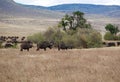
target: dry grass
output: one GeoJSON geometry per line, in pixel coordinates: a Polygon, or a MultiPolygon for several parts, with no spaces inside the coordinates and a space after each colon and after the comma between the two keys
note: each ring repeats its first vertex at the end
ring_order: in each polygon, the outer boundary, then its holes
{"type": "Polygon", "coordinates": [[[0,49],[0,82],[120,82],[120,47],[115,47],[117,48],[109,48],[89,49],[76,49],[64,51],[59,51],[56,49],[49,50],[49,49],[46,51],[41,50],[37,52],[36,50],[35,52],[35,48],[31,49],[30,52],[25,51],[21,52],[20,53],[19,49],[0,49]]]}
{"type": "MultiPolygon", "coordinates": [[[[27,18],[17,17],[3,17],[1,18],[0,19],[0,36],[2,35],[9,36],[7,35],[12,36],[16,35],[19,36],[27,36],[34,33],[41,32],[42,30],[42,32],[46,30],[48,27],[52,27],[57,25],[59,20],[61,19],[53,18],[55,19],[50,18],[52,19],[48,18],[29,18],[25,17],[27,18]]],[[[95,15],[87,15],[86,18],[92,25],[94,29],[96,29],[102,33],[104,34],[105,33],[105,29],[104,29],[106,24],[110,23],[115,24],[119,26],[120,26],[119,22],[120,20],[120,18],[112,18],[103,16],[95,15]]]]}
{"type": "Polygon", "coordinates": [[[42,32],[46,30],[47,28],[52,27],[56,25],[59,19],[50,19],[36,18],[22,18],[16,17],[13,17],[9,18],[0,18],[0,36],[15,36],[13,35],[18,36],[27,36],[34,33],[41,32],[42,30],[42,32]]]}
{"type": "Polygon", "coordinates": [[[107,24],[112,23],[110,24],[114,24],[117,25],[120,29],[120,22],[119,24],[120,18],[119,17],[117,18],[109,17],[98,15],[87,15],[86,17],[93,27],[95,29],[103,33],[105,33],[106,32],[105,27],[107,24]]]}
{"type": "MultiPolygon", "coordinates": [[[[20,53],[19,49],[0,49],[0,82],[120,82],[120,55],[120,47],[115,47],[117,48],[109,48],[89,49],[77,49],[65,51],[58,51],[57,49],[49,50],[49,48],[46,52],[42,50],[41,50],[37,52],[34,48],[30,50],[30,52],[25,51],[20,53]]],[[[15,35],[20,36],[26,36],[37,32],[46,30],[49,27],[54,25],[59,21],[56,19],[45,19],[23,18],[2,18],[4,19],[0,19],[0,35],[7,35],[11,36],[15,35]]],[[[101,31],[104,32],[104,28],[103,28],[106,23],[112,22],[116,24],[117,24],[119,20],[117,19],[113,20],[113,19],[99,17],[97,18],[90,18],[88,17],[89,20],[96,29],[101,31]]]]}

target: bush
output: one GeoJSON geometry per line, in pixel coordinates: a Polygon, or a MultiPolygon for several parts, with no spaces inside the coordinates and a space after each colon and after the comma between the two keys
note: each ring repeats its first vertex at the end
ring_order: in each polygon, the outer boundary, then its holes
{"type": "Polygon", "coordinates": [[[120,40],[120,36],[118,36],[114,35],[109,32],[105,32],[107,33],[104,35],[104,39],[107,40],[120,40]]]}
{"type": "Polygon", "coordinates": [[[118,37],[118,40],[120,40],[120,34],[116,36],[118,37]]]}
{"type": "Polygon", "coordinates": [[[70,45],[76,47],[78,42],[77,43],[78,40],[76,36],[74,35],[69,35],[66,33],[65,35],[64,33],[64,37],[63,35],[61,42],[62,40],[65,44],[70,45]]]}
{"type": "Polygon", "coordinates": [[[18,48],[17,43],[13,44],[13,47],[11,48],[16,48],[14,49],[18,48]]]}
{"type": "Polygon", "coordinates": [[[42,34],[41,33],[37,33],[33,35],[27,37],[28,40],[34,42],[35,43],[39,43],[45,40],[42,34]]]}
{"type": "Polygon", "coordinates": [[[42,35],[41,33],[38,33],[28,37],[28,40],[30,40],[36,43],[39,42],[43,41],[44,40],[50,41],[54,41],[55,45],[56,46],[57,46],[59,42],[64,42],[66,44],[74,46],[76,48],[90,48],[97,47],[101,47],[102,43],[102,39],[100,33],[95,31],[96,30],[83,28],[82,29],[80,28],[75,32],[74,30],[70,30],[66,32],[62,30],[59,28],[54,28],[56,29],[50,28],[42,35]]]}
{"type": "Polygon", "coordinates": [[[65,34],[66,33],[58,28],[56,28],[52,29],[54,28],[49,28],[43,35],[45,38],[45,40],[49,41],[53,41],[57,44],[55,45],[56,47],[58,43],[62,41],[62,38],[65,34]]]}
{"type": "Polygon", "coordinates": [[[89,48],[100,47],[102,46],[102,37],[100,33],[92,29],[79,29],[77,34],[78,42],[79,42],[78,46],[80,43],[81,47],[85,48],[89,48]]]}
{"type": "Polygon", "coordinates": [[[101,47],[102,45],[102,38],[101,34],[95,31],[91,32],[87,39],[87,47],[90,48],[101,47]]]}

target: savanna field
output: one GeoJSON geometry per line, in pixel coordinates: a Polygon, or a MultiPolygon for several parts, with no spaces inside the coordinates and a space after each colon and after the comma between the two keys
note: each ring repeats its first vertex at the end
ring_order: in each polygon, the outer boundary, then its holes
{"type": "MultiPolygon", "coordinates": [[[[104,46],[112,46],[117,44],[113,42],[113,44],[106,45],[106,44],[102,45],[104,36],[108,30],[104,27],[108,24],[111,24],[120,30],[120,6],[113,5],[109,6],[88,4],[82,4],[58,5],[49,7],[39,6],[28,5],[16,3],[17,0],[0,0],[0,36],[10,37],[11,36],[18,36],[19,39],[13,39],[8,38],[2,39],[0,37],[0,82],[120,82],[120,46],[114,47],[102,47],[104,46]],[[16,45],[11,43],[18,41],[18,43],[22,43],[22,37],[26,37],[25,41],[26,43],[26,39],[30,39],[34,43],[38,43],[44,41],[53,41],[53,44],[63,40],[64,43],[68,43],[67,46],[71,46],[76,48],[65,50],[61,50],[59,52],[57,48],[49,49],[45,51],[42,49],[36,52],[37,46],[32,46],[29,51],[26,50],[20,51],[20,44],[16,45]],[[4,48],[5,42],[11,44],[13,48],[4,48]],[[77,11],[77,13],[72,13],[73,11],[77,11]],[[102,48],[92,48],[94,47],[100,47],[102,48]],[[79,12],[81,10],[85,13],[79,12]],[[76,49],[78,48],[84,48],[82,49],[76,49]],[[83,27],[86,28],[88,29],[83,29],[83,27]],[[91,29],[88,27],[92,27],[91,29]]],[[[116,40],[120,40],[120,37],[112,36],[112,41],[116,40]]],[[[115,35],[120,36],[120,34],[116,32],[115,35]]],[[[111,36],[107,36],[107,38],[111,38],[111,36]]],[[[33,0],[32,4],[35,1],[33,0]]],[[[53,0],[50,2],[55,1],[53,0]]]]}
{"type": "Polygon", "coordinates": [[[83,49],[76,49],[62,50],[58,51],[57,49],[47,49],[47,51],[42,50],[38,51],[36,51],[36,48],[32,48],[29,52],[27,51],[25,51],[21,52],[20,49],[14,49],[10,48],[6,49],[0,49],[0,82],[120,82],[120,47],[112,47],[108,48],[103,48],[83,49]]]}

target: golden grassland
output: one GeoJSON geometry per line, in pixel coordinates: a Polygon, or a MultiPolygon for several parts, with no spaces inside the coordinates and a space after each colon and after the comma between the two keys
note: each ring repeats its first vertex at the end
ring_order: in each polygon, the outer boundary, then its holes
{"type": "MultiPolygon", "coordinates": [[[[49,19],[51,18],[38,18],[40,17],[36,18],[18,17],[4,17],[0,18],[0,36],[15,36],[13,35],[20,36],[26,36],[31,35],[38,32],[43,32],[50,27],[52,27],[57,26],[57,25],[60,20],[60,17],[59,19],[55,18],[51,19],[53,18],[49,19]]],[[[117,25],[120,29],[120,22],[119,24],[120,18],[116,18],[108,17],[97,15],[86,15],[85,18],[89,21],[87,22],[91,23],[92,27],[97,30],[103,34],[106,32],[105,29],[105,25],[109,23],[111,23],[117,25]]]]}
{"type": "MultiPolygon", "coordinates": [[[[47,51],[42,50],[38,51],[37,52],[35,48],[29,50],[29,52],[25,51],[21,52],[20,49],[10,49],[12,48],[6,49],[0,49],[0,82],[120,82],[120,47],[112,47],[110,48],[105,48],[81,49],[65,50],[59,51],[56,49],[47,49],[47,51]]],[[[0,19],[0,37],[1,35],[10,36],[27,36],[34,33],[42,31],[42,32],[46,30],[48,27],[52,27],[58,23],[58,19],[49,19],[19,18],[2,18],[4,19],[0,19]]],[[[118,24],[119,26],[119,19],[108,18],[100,17],[93,17],[91,16],[87,18],[94,28],[101,32],[104,32],[105,30],[104,28],[105,24],[109,23],[118,24]]]]}
{"type": "Polygon", "coordinates": [[[50,19],[36,18],[22,18],[16,17],[12,17],[10,18],[1,18],[0,21],[0,36],[26,36],[34,34],[34,33],[43,32],[50,27],[52,27],[56,25],[58,23],[59,19],[50,19]]]}
{"type": "Polygon", "coordinates": [[[24,51],[22,52],[18,49],[10,49],[12,48],[6,49],[0,49],[0,82],[120,82],[120,47],[113,47],[109,48],[101,48],[85,49],[81,49],[63,50],[59,51],[56,49],[51,49],[53,50],[47,49],[47,51],[42,50],[38,51],[34,48],[29,51],[24,51]]]}

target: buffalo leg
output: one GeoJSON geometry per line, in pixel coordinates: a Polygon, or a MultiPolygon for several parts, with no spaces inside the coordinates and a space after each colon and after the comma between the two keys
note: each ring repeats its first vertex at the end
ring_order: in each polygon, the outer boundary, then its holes
{"type": "Polygon", "coordinates": [[[29,48],[26,50],[29,51],[29,48]]]}
{"type": "Polygon", "coordinates": [[[35,50],[38,51],[40,49],[38,48],[35,50]]]}
{"type": "Polygon", "coordinates": [[[46,48],[44,48],[44,51],[46,51],[46,48]]]}
{"type": "Polygon", "coordinates": [[[20,50],[21,51],[23,51],[22,47],[20,50]]]}
{"type": "Polygon", "coordinates": [[[60,48],[57,49],[60,51],[60,48]]]}

